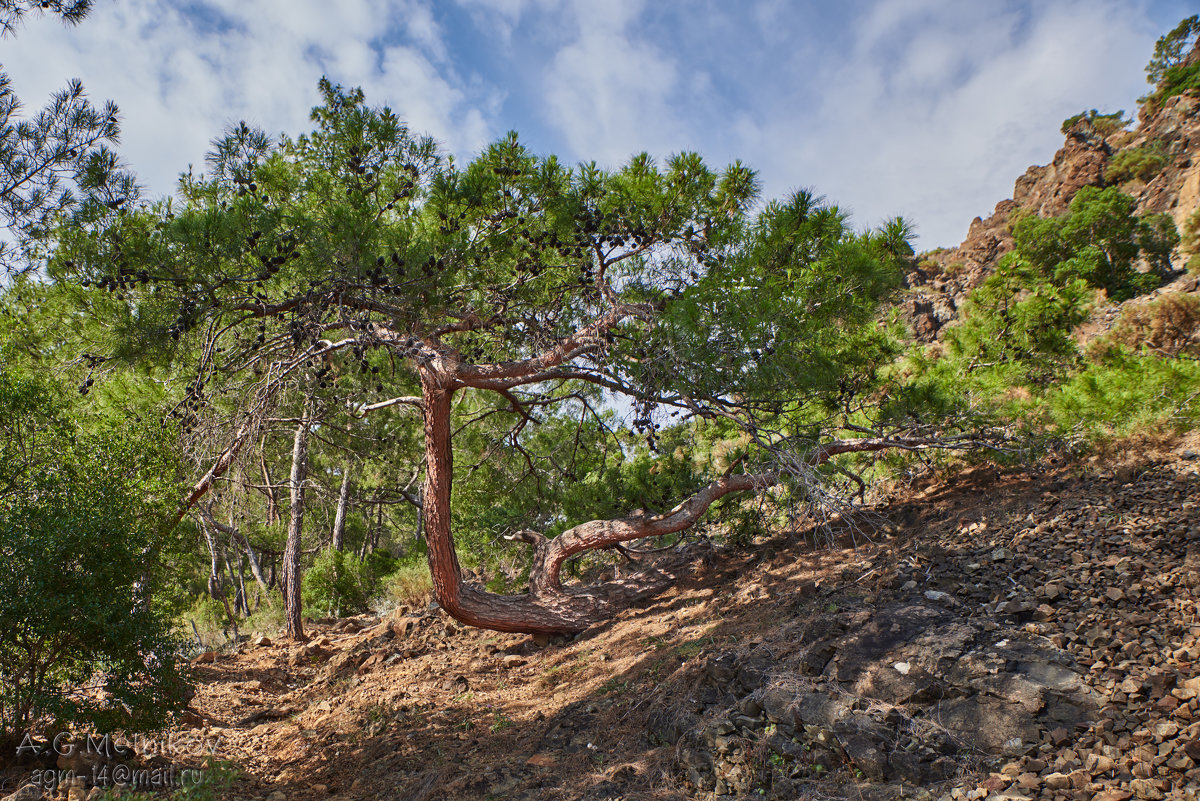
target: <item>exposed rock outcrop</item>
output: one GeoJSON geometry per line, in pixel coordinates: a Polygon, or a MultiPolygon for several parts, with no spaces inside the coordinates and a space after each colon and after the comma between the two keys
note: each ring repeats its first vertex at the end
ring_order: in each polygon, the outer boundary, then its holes
{"type": "MultiPolygon", "coordinates": [[[[1180,233],[1186,232],[1190,219],[1200,211],[1200,97],[1184,94],[1141,107],[1137,129],[1102,136],[1088,118],[1082,118],[1067,131],[1065,143],[1047,166],[1032,166],[1014,182],[1013,198],[1000,201],[987,219],[975,218],[964,241],[958,247],[926,253],[906,280],[910,293],[902,305],[920,342],[931,342],[938,338],[942,329],[954,319],[967,294],[989,276],[1004,255],[1014,248],[1009,226],[1013,213],[1019,211],[1050,217],[1065,214],[1076,193],[1084,186],[1104,187],[1119,182],[1120,189],[1138,199],[1137,212],[1169,213],[1180,233]],[[1154,174],[1127,178],[1110,170],[1115,158],[1140,148],[1153,149],[1165,162],[1154,174]]],[[[1175,253],[1174,267],[1181,272],[1194,252],[1184,246],[1175,253]]],[[[1199,48],[1190,58],[1200,58],[1199,48]]]]}

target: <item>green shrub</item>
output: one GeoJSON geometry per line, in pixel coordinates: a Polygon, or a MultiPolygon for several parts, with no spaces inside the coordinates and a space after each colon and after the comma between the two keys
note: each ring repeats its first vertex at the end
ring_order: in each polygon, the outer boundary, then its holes
{"type": "Polygon", "coordinates": [[[1197,208],[1184,223],[1181,243],[1184,250],[1193,254],[1200,254],[1200,208],[1197,208]]]}
{"type": "Polygon", "coordinates": [[[285,612],[282,595],[278,589],[272,589],[259,606],[239,626],[245,634],[274,634],[286,628],[285,612]]]}
{"type": "Polygon", "coordinates": [[[195,632],[199,632],[202,644],[206,647],[216,645],[223,639],[222,633],[227,627],[229,622],[224,605],[218,600],[205,593],[197,596],[190,608],[183,613],[181,627],[183,636],[194,640],[195,632]]]}
{"type": "Polygon", "coordinates": [[[181,682],[175,659],[179,645],[167,613],[150,601],[162,578],[160,551],[168,546],[165,523],[180,497],[180,487],[163,432],[130,424],[80,431],[70,419],[52,386],[0,369],[0,740],[41,721],[84,723],[102,729],[146,730],[161,725],[170,711],[182,707],[181,682]],[[102,689],[98,694],[77,692],[85,684],[102,689]]]}
{"type": "Polygon", "coordinates": [[[1077,192],[1066,215],[1057,218],[1021,217],[1011,224],[1017,257],[1031,268],[1061,286],[1079,277],[1090,286],[1104,289],[1112,300],[1125,300],[1156,288],[1161,283],[1160,276],[1170,270],[1170,255],[1180,240],[1170,216],[1161,214],[1135,215],[1136,200],[1113,186],[1102,189],[1086,185],[1077,192]],[[1135,266],[1140,256],[1149,262],[1155,272],[1139,273],[1135,266]]]}
{"type": "Polygon", "coordinates": [[[313,615],[338,617],[366,612],[369,601],[377,594],[382,579],[397,569],[397,562],[388,552],[380,550],[372,553],[363,561],[350,554],[330,548],[319,554],[311,567],[304,575],[302,585],[303,607],[313,615]]]}
{"type": "Polygon", "coordinates": [[[1141,353],[1142,347],[1181,351],[1196,312],[1187,301],[1166,300],[1131,309],[1104,346],[1089,349],[1090,362],[1081,357],[1075,331],[1088,317],[1100,288],[1116,301],[1137,296],[1161,283],[1158,273],[1140,273],[1134,266],[1140,257],[1163,271],[1179,235],[1166,215],[1134,215],[1136,201],[1114,188],[1085,187],[1078,192],[1067,214],[1059,218],[1017,217],[1011,224],[1015,246],[988,279],[968,296],[958,324],[947,329],[940,349],[914,352],[897,373],[898,385],[889,389],[888,414],[896,418],[971,418],[994,423],[1016,423],[1031,430],[1065,435],[1078,425],[1098,435],[1128,421],[1130,428],[1151,420],[1172,422],[1195,405],[1179,389],[1193,368],[1164,362],[1160,353],[1141,353]],[[1145,408],[1134,413],[1132,406],[1144,400],[1145,408]],[[1150,397],[1151,388],[1163,394],[1150,397]]]}
{"type": "Polygon", "coordinates": [[[1064,135],[1069,133],[1082,122],[1102,137],[1106,137],[1127,127],[1133,121],[1125,117],[1124,109],[1110,114],[1101,114],[1095,108],[1067,118],[1062,124],[1061,131],[1064,135]]]}
{"type": "Polygon", "coordinates": [[[1004,371],[1003,384],[1010,385],[1029,382],[1041,385],[1052,380],[1077,359],[1077,347],[1072,336],[1073,329],[1087,319],[1094,293],[1081,279],[1070,281],[1061,286],[1036,276],[1016,256],[1005,259],[997,271],[970,295],[963,311],[962,324],[947,330],[946,341],[952,356],[965,363],[967,370],[994,367],[1004,371]]]}
{"type": "Polygon", "coordinates": [[[1132,351],[1119,345],[1106,349],[1100,360],[1074,375],[1047,396],[1045,404],[1052,422],[1060,432],[1081,434],[1093,440],[1167,427],[1179,432],[1194,427],[1200,419],[1200,362],[1132,351]]]}
{"type": "Polygon", "coordinates": [[[1141,146],[1120,151],[1113,158],[1105,170],[1105,179],[1113,183],[1121,183],[1134,179],[1148,181],[1160,173],[1163,168],[1170,162],[1170,157],[1159,143],[1149,143],[1141,146]]]}
{"type": "Polygon", "coordinates": [[[302,598],[304,609],[313,615],[339,617],[360,612],[365,608],[368,597],[362,585],[362,566],[354,557],[333,549],[328,549],[318,554],[312,566],[304,573],[302,587],[302,598]]]}
{"type": "Polygon", "coordinates": [[[1156,42],[1154,55],[1146,68],[1147,80],[1158,89],[1142,100],[1148,103],[1158,105],[1171,97],[1188,92],[1200,92],[1200,61],[1186,63],[1188,57],[1200,37],[1200,15],[1194,15],[1184,19],[1171,31],[1156,42]]]}
{"type": "Polygon", "coordinates": [[[1155,96],[1155,100],[1160,103],[1176,95],[1200,93],[1200,62],[1187,65],[1179,65],[1169,68],[1159,89],[1155,96]]]}
{"type": "Polygon", "coordinates": [[[165,794],[132,790],[116,783],[107,788],[98,786],[100,791],[95,797],[95,801],[161,801],[165,799],[172,801],[214,801],[230,797],[229,793],[241,778],[241,771],[230,761],[207,758],[197,767],[181,768],[176,775],[180,782],[180,787],[165,794]]]}

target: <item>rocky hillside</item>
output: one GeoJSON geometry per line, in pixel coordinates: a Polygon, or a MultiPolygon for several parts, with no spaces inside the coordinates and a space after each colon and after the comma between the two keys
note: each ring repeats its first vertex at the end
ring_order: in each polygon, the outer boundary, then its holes
{"type": "MultiPolygon", "coordinates": [[[[206,769],[196,753],[210,751],[236,768],[238,778],[216,797],[273,801],[304,799],[647,799],[820,798],[1018,801],[1022,799],[1196,799],[1200,776],[1200,437],[1167,450],[1035,474],[978,468],[946,480],[927,480],[879,509],[875,524],[833,550],[813,549],[803,530],[723,554],[654,604],[571,640],[548,640],[462,629],[433,605],[380,619],[364,617],[319,623],[314,641],[302,646],[263,639],[196,660],[197,691],[185,725],[171,735],[176,751],[134,759],[127,771],[206,769]]],[[[60,770],[76,769],[70,799],[100,796],[87,777],[116,775],[116,762],[86,754],[58,760],[60,770]]],[[[0,778],[11,792],[36,766],[26,764],[0,778]]]]}
{"type": "MultiPolygon", "coordinates": [[[[1169,213],[1181,235],[1189,231],[1189,222],[1200,209],[1200,98],[1184,94],[1143,105],[1134,130],[1103,124],[1085,114],[1065,128],[1066,140],[1049,165],[1031,167],[1014,182],[1013,198],[1000,201],[989,218],[974,218],[964,241],[958,247],[923,254],[919,267],[908,276],[907,283],[911,291],[904,306],[920,341],[933,341],[946,324],[957,318],[957,311],[969,291],[979,285],[1014,246],[1007,226],[1015,212],[1031,212],[1044,217],[1063,215],[1079,188],[1116,185],[1137,199],[1138,212],[1169,213]]],[[[1173,264],[1181,276],[1169,291],[1196,291],[1195,276],[1186,275],[1186,264],[1200,246],[1186,244],[1176,252],[1173,264]]],[[[1200,47],[1188,59],[1200,62],[1200,47]]]]}

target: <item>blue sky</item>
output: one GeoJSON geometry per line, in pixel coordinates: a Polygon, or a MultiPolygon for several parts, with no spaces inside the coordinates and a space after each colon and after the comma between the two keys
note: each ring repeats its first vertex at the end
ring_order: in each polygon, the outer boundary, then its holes
{"type": "Polygon", "coordinates": [[[1061,119],[1086,108],[1130,109],[1147,89],[1142,72],[1156,38],[1196,9],[1184,0],[850,0],[840,2],[580,0],[194,0],[184,3],[100,0],[88,21],[70,30],[50,19],[30,20],[17,38],[0,41],[0,61],[31,110],[72,77],[81,77],[93,98],[115,100],[123,110],[123,154],[152,194],[167,194],[189,163],[201,167],[209,141],[242,118],[273,133],[304,133],[320,76],[365,90],[370,103],[391,105],[416,130],[432,133],[459,159],[468,159],[489,141],[513,129],[536,151],[615,166],[640,150],[660,156],[695,149],[716,166],[738,158],[759,170],[767,198],[808,186],[852,212],[861,227],[900,213],[917,223],[921,248],[957,244],[975,215],[986,216],[1028,165],[1047,162],[1061,143],[1061,119]]]}

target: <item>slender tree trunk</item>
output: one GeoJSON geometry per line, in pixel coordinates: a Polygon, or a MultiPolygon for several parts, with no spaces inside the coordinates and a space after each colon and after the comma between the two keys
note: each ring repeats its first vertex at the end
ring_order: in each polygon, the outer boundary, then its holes
{"type": "Polygon", "coordinates": [[[293,640],[304,640],[301,594],[301,535],[304,513],[304,483],[307,478],[309,421],[306,407],[296,429],[294,439],[290,480],[290,516],[282,569],[283,594],[287,623],[287,633],[293,640]]]}
{"type": "Polygon", "coordinates": [[[267,507],[266,512],[267,516],[265,521],[268,526],[277,522],[280,518],[278,495],[265,458],[265,453],[260,451],[260,466],[263,478],[267,503],[267,507]]]}
{"type": "Polygon", "coordinates": [[[335,516],[332,538],[332,548],[341,552],[344,548],[344,537],[346,517],[350,493],[350,466],[349,461],[345,468],[339,494],[339,498],[335,516]]]}
{"type": "Polygon", "coordinates": [[[262,596],[266,601],[269,607],[273,607],[269,594],[269,583],[267,579],[264,575],[259,561],[253,549],[245,535],[239,535],[246,554],[251,572],[262,592],[262,596]]]}
{"type": "MultiPolygon", "coordinates": [[[[271,575],[264,575],[259,559],[248,539],[239,529],[233,525],[231,520],[229,525],[222,524],[213,517],[210,510],[201,506],[201,515],[203,521],[217,530],[230,536],[235,548],[239,542],[246,556],[252,574],[261,589],[263,596],[267,600],[268,606],[273,607],[269,594],[270,587],[273,583],[273,570],[271,575]]],[[[210,537],[210,551],[212,547],[212,541],[210,537]]],[[[216,568],[216,564],[214,560],[214,575],[216,568]]],[[[206,528],[206,538],[208,533],[206,528]]]]}
{"type": "Polygon", "coordinates": [[[244,615],[248,618],[251,613],[245,579],[245,563],[244,556],[239,550],[237,558],[237,568],[239,587],[239,591],[244,615]]]}
{"type": "Polygon", "coordinates": [[[215,600],[220,600],[222,596],[221,590],[220,571],[220,564],[213,536],[208,525],[201,524],[201,529],[204,534],[210,553],[210,574],[208,578],[207,586],[208,594],[215,600]]]}
{"type": "Polygon", "coordinates": [[[356,555],[360,562],[365,561],[369,546],[371,532],[370,530],[373,524],[373,513],[369,507],[364,510],[364,515],[365,529],[363,533],[363,539],[357,551],[356,555]]]}
{"type": "Polygon", "coordinates": [[[237,632],[236,622],[237,612],[237,598],[232,608],[223,590],[224,580],[219,561],[224,561],[225,569],[229,571],[232,579],[232,571],[229,566],[228,554],[222,546],[218,562],[218,554],[215,548],[215,538],[209,537],[210,547],[213,547],[213,572],[209,580],[209,589],[210,595],[221,602],[227,615],[227,625],[225,629],[232,627],[236,638],[237,632]]]}
{"type": "Polygon", "coordinates": [[[376,525],[372,533],[371,541],[370,554],[378,549],[379,543],[384,526],[384,519],[385,505],[381,503],[377,505],[376,525]]]}
{"type": "Polygon", "coordinates": [[[235,614],[240,613],[240,599],[238,589],[236,571],[235,573],[227,547],[223,546],[223,559],[225,571],[228,576],[228,581],[233,590],[234,597],[232,607],[235,614]]]}

